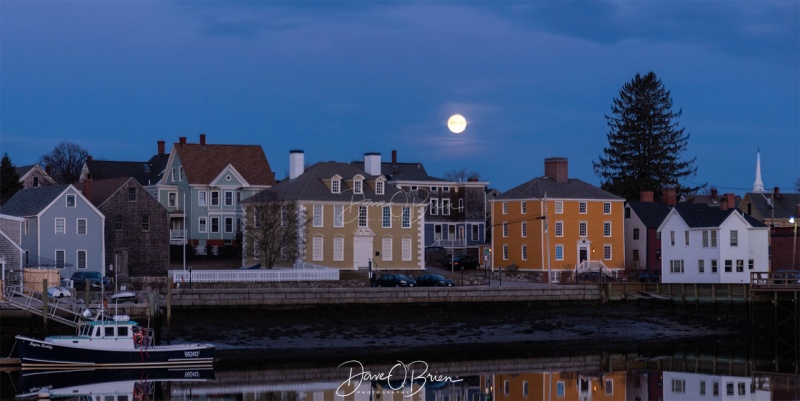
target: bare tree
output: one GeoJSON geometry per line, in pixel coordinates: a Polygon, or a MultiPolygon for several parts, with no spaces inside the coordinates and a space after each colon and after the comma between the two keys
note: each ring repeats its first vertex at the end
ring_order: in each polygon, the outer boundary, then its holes
{"type": "Polygon", "coordinates": [[[58,184],[70,184],[78,182],[81,172],[84,163],[89,156],[88,152],[80,146],[76,144],[68,142],[62,142],[56,146],[52,152],[41,156],[39,164],[43,166],[49,166],[50,170],[50,174],[58,184]]]}
{"type": "Polygon", "coordinates": [[[470,179],[480,180],[480,174],[475,171],[468,171],[465,167],[460,169],[453,169],[449,171],[444,174],[444,178],[449,181],[461,182],[466,181],[470,179]]]}
{"type": "Polygon", "coordinates": [[[305,246],[304,229],[309,222],[296,201],[281,201],[273,192],[263,192],[256,196],[260,197],[246,205],[247,213],[245,236],[246,247],[245,251],[247,255],[252,255],[260,261],[262,265],[270,269],[280,262],[293,263],[300,255],[305,246]]]}

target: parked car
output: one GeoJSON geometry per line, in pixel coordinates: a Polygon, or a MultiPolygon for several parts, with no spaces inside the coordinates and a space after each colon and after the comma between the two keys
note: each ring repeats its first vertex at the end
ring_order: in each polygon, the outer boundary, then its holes
{"type": "Polygon", "coordinates": [[[644,271],[645,272],[640,272],[638,276],[638,281],[641,282],[659,282],[660,278],[658,274],[656,273],[644,271]]]}
{"type": "Polygon", "coordinates": [[[469,255],[456,255],[455,257],[447,256],[443,261],[443,266],[449,269],[459,270],[462,269],[466,270],[473,269],[478,269],[479,264],[477,259],[469,255]]]}
{"type": "Polygon", "coordinates": [[[75,288],[82,289],[84,288],[84,284],[87,279],[90,281],[90,289],[100,289],[101,286],[107,289],[110,287],[110,279],[101,275],[101,273],[94,271],[80,271],[72,274],[71,279],[75,288]]]}
{"type": "Polygon", "coordinates": [[[402,274],[385,274],[378,278],[375,283],[377,287],[413,287],[417,284],[415,280],[409,277],[402,274]]]}
{"type": "Polygon", "coordinates": [[[788,284],[790,285],[795,284],[800,284],[800,271],[786,270],[782,270],[775,272],[774,278],[775,276],[774,284],[788,284]]]}
{"type": "Polygon", "coordinates": [[[451,287],[455,285],[455,282],[441,275],[435,274],[425,274],[427,275],[422,275],[415,278],[417,285],[421,287],[426,286],[442,286],[451,287]]]}
{"type": "Polygon", "coordinates": [[[614,277],[608,274],[599,272],[598,270],[593,272],[584,272],[578,274],[578,281],[587,281],[596,282],[600,281],[604,282],[615,281],[614,277]]]}
{"type": "Polygon", "coordinates": [[[56,298],[71,297],[72,295],[70,291],[67,287],[63,286],[60,286],[56,287],[49,287],[47,291],[48,296],[56,298]]]}

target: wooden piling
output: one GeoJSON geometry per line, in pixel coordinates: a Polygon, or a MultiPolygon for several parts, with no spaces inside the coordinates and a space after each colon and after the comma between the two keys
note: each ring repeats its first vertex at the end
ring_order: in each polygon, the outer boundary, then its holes
{"type": "Polygon", "coordinates": [[[44,332],[45,336],[49,334],[48,319],[48,295],[47,291],[48,287],[48,281],[45,277],[42,282],[42,289],[43,287],[42,296],[42,314],[43,318],[44,332]]]}

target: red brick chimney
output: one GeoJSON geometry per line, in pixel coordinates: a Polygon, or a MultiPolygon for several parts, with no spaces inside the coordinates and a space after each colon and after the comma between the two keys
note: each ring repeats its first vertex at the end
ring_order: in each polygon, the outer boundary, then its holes
{"type": "Polygon", "coordinates": [[[179,138],[179,143],[181,146],[186,144],[186,139],[188,139],[184,136],[180,137],[179,138]]]}
{"type": "Polygon", "coordinates": [[[669,206],[675,206],[677,202],[676,188],[674,187],[667,187],[663,189],[662,194],[662,201],[668,205],[669,206]]]}
{"type": "Polygon", "coordinates": [[[727,203],[727,207],[726,210],[729,209],[734,209],[736,208],[735,201],[735,194],[731,193],[727,193],[726,195],[725,193],[726,200],[725,198],[725,203],[727,203]]]}
{"type": "Polygon", "coordinates": [[[718,202],[718,192],[717,188],[711,188],[711,195],[710,197],[712,202],[718,202]]]}
{"type": "Polygon", "coordinates": [[[392,150],[391,154],[392,156],[392,164],[395,165],[397,164],[397,150],[392,150]]]}
{"type": "Polygon", "coordinates": [[[86,197],[91,203],[92,189],[92,180],[91,176],[88,176],[83,182],[83,188],[82,192],[85,198],[86,197]]]}
{"type": "Polygon", "coordinates": [[[164,155],[165,151],[165,141],[163,140],[159,140],[158,142],[157,140],[158,150],[158,155],[164,155]]]}
{"type": "Polygon", "coordinates": [[[640,201],[643,202],[653,202],[654,200],[654,193],[651,191],[641,191],[640,194],[640,201]]]}
{"type": "Polygon", "coordinates": [[[555,157],[545,159],[545,176],[552,179],[558,183],[564,183],[568,182],[568,159],[566,158],[555,157]]]}
{"type": "Polygon", "coordinates": [[[93,160],[91,155],[87,155],[86,160],[86,162],[91,162],[93,160]]]}
{"type": "Polygon", "coordinates": [[[201,133],[199,137],[200,139],[200,146],[204,148],[206,144],[206,134],[202,133],[201,133]]]}

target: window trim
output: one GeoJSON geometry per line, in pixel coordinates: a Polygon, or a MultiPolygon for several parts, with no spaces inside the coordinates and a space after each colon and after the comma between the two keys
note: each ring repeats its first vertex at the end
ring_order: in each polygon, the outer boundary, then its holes
{"type": "Polygon", "coordinates": [[[389,206],[383,206],[382,209],[382,228],[392,228],[392,216],[391,207],[389,206]]]}
{"type": "Polygon", "coordinates": [[[88,267],[88,250],[84,249],[77,249],[76,252],[76,264],[75,262],[76,269],[87,269],[88,267]],[[80,268],[81,262],[81,254],[83,254],[84,260],[83,259],[84,266],[80,268]]]}
{"type": "Polygon", "coordinates": [[[220,191],[218,190],[211,190],[210,192],[210,196],[209,205],[213,207],[214,206],[220,206],[221,202],[220,195],[220,191]]]}
{"type": "Polygon", "coordinates": [[[219,233],[221,232],[220,221],[220,217],[218,216],[212,216],[211,215],[209,223],[210,222],[209,232],[212,233],[219,233]],[[216,229],[214,228],[215,224],[216,222],[216,229]]]}
{"type": "Polygon", "coordinates": [[[406,206],[402,208],[402,220],[401,227],[404,228],[411,228],[411,208],[407,206],[406,206]]]}
{"type": "Polygon", "coordinates": [[[322,204],[313,204],[312,209],[312,227],[324,227],[324,209],[322,204]]]}
{"type": "Polygon", "coordinates": [[[67,194],[65,198],[66,206],[68,208],[73,208],[77,207],[77,198],[75,194],[67,194]]]}
{"type": "Polygon", "coordinates": [[[88,220],[85,218],[77,218],[76,221],[76,235],[87,235],[88,233],[88,220]],[[83,228],[84,232],[82,234],[80,231],[81,225],[81,221],[83,224],[83,228]]]}
{"type": "Polygon", "coordinates": [[[344,246],[345,238],[341,236],[333,237],[333,261],[344,261],[344,246]]]}
{"type": "Polygon", "coordinates": [[[198,233],[207,233],[209,228],[208,223],[207,216],[201,216],[199,217],[198,218],[198,233]]]}
{"type": "Polygon", "coordinates": [[[580,201],[579,204],[579,214],[587,214],[588,212],[588,202],[584,201],[580,201]]]}
{"type": "Polygon", "coordinates": [[[54,234],[57,235],[65,235],[66,233],[66,219],[62,217],[58,217],[60,218],[55,218],[54,223],[54,234]]]}

